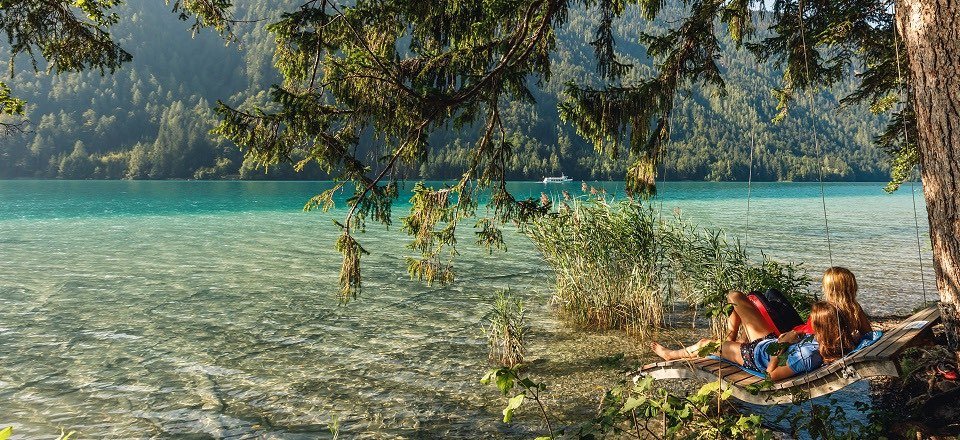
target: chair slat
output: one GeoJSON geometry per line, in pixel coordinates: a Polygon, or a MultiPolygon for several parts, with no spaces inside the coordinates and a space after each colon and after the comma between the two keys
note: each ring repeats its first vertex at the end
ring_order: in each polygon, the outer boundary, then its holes
{"type": "Polygon", "coordinates": [[[735,384],[747,378],[756,377],[752,374],[737,368],[734,368],[734,372],[730,373],[724,375],[723,379],[731,383],[731,384],[735,384]]]}
{"type": "Polygon", "coordinates": [[[890,347],[898,347],[896,350],[900,350],[897,344],[904,342],[904,335],[913,335],[920,332],[930,327],[939,321],[939,309],[935,307],[930,307],[914,314],[903,321],[893,329],[885,333],[879,341],[855,354],[851,357],[875,359],[890,356],[884,352],[889,352],[890,347]],[[917,330],[905,328],[910,324],[919,321],[927,321],[926,325],[921,329],[917,330]]]}
{"type": "Polygon", "coordinates": [[[873,350],[861,356],[867,359],[876,360],[885,359],[897,355],[910,345],[919,335],[929,329],[939,321],[939,310],[934,308],[923,311],[927,313],[919,313],[909,318],[883,340],[876,343],[876,349],[872,345],[873,350]],[[919,321],[926,321],[925,325],[919,328],[913,329],[905,328],[909,325],[919,321]]]}
{"type": "Polygon", "coordinates": [[[743,387],[755,384],[764,380],[764,379],[749,373],[744,373],[747,375],[737,380],[732,384],[739,387],[743,387]]]}

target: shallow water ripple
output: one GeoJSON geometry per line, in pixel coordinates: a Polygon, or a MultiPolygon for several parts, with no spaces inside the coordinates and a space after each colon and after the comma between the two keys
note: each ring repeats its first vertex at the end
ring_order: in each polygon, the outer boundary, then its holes
{"type": "MultiPolygon", "coordinates": [[[[326,184],[265,182],[0,182],[0,373],[0,424],[12,424],[21,438],[54,438],[61,427],[80,431],[83,438],[213,437],[218,438],[312,438],[329,435],[328,426],[336,418],[349,437],[461,437],[527,435],[497,423],[500,407],[486,403],[496,396],[476,383],[485,368],[486,351],[479,325],[497,288],[510,287],[526,298],[537,332],[549,334],[559,327],[546,311],[552,277],[528,241],[509,232],[509,253],[489,255],[469,245],[474,239],[465,230],[457,284],[446,288],[427,287],[407,279],[402,256],[410,254],[398,230],[373,227],[359,239],[373,254],[364,258],[364,288],[359,299],[341,307],[335,296],[340,257],[331,247],[337,232],[330,222],[344,213],[301,213],[302,202],[326,184]]],[[[905,312],[920,299],[910,194],[883,195],[878,184],[828,185],[834,263],[848,265],[860,276],[863,302],[870,313],[905,312]]],[[[663,188],[665,210],[676,208],[702,225],[726,227],[732,239],[749,232],[749,246],[781,259],[804,259],[813,274],[828,266],[816,187],[802,184],[757,184],[748,225],[742,184],[677,184],[663,188]]],[[[519,193],[539,197],[543,184],[514,184],[519,193]]]]}

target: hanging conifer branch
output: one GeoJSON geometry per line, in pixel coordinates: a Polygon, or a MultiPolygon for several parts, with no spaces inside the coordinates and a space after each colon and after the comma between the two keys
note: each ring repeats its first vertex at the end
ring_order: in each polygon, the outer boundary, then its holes
{"type": "MultiPolygon", "coordinates": [[[[723,93],[723,81],[716,63],[720,53],[719,43],[714,33],[714,20],[722,9],[723,2],[715,1],[692,2],[689,15],[682,25],[659,36],[643,35],[650,57],[659,60],[660,75],[634,85],[593,89],[571,84],[566,89],[567,98],[559,107],[562,120],[575,124],[579,134],[592,141],[598,153],[618,157],[620,153],[619,144],[627,137],[630,148],[628,154],[635,159],[626,174],[627,189],[630,194],[649,196],[655,192],[656,169],[662,144],[669,140],[669,117],[674,105],[674,97],[682,86],[698,83],[716,86],[719,93],[723,93]]],[[[650,3],[647,10],[648,15],[659,10],[660,4],[650,3]]]]}
{"type": "MultiPolygon", "coordinates": [[[[350,7],[327,0],[310,1],[268,27],[277,40],[277,66],[285,80],[271,91],[271,112],[267,108],[235,109],[220,102],[217,110],[223,120],[216,132],[243,146],[247,157],[266,167],[298,157],[298,168],[311,159],[341,182],[354,182],[354,195],[347,200],[350,210],[341,226],[344,230],[339,248],[345,257],[341,285],[345,293],[360,286],[359,275],[353,270],[362,254],[352,234],[369,218],[389,225],[391,204],[396,195],[396,184],[392,179],[399,167],[411,167],[423,162],[428,155],[427,134],[448,119],[459,125],[472,125],[483,107],[496,109],[500,96],[533,102],[526,80],[530,73],[548,78],[554,27],[565,17],[566,2],[542,0],[525,2],[521,5],[496,2],[451,3],[444,8],[410,2],[382,3],[359,2],[350,7]],[[377,175],[368,177],[369,166],[354,152],[368,130],[377,146],[391,151],[377,175]],[[409,41],[401,56],[399,43],[405,39],[409,41]]],[[[410,266],[411,275],[429,282],[451,282],[453,266],[441,259],[441,255],[455,256],[455,231],[460,220],[475,213],[477,189],[505,180],[505,164],[511,150],[502,133],[500,143],[492,140],[496,130],[490,129],[478,140],[479,152],[469,170],[454,187],[439,189],[420,188],[406,228],[419,255],[410,266]]],[[[307,208],[332,206],[333,191],[327,191],[308,201],[307,208]]],[[[488,111],[488,126],[503,128],[497,111],[488,111]]],[[[487,223],[484,228],[487,237],[497,237],[495,224],[487,223]]]]}
{"type": "MultiPolygon", "coordinates": [[[[745,47],[762,62],[769,61],[784,68],[783,84],[777,92],[784,117],[795,91],[840,81],[855,63],[864,64],[861,87],[847,99],[851,102],[871,101],[877,109],[889,109],[889,45],[877,44],[877,31],[892,21],[887,9],[865,0],[838,3],[824,0],[777,0],[768,13],[773,20],[764,33],[758,33],[761,0],[677,0],[686,18],[656,35],[645,35],[628,43],[644,45],[657,70],[651,77],[624,81],[631,64],[618,57],[616,23],[628,8],[636,6],[643,17],[655,20],[665,7],[665,1],[580,0],[452,0],[439,2],[359,1],[347,5],[330,0],[310,0],[267,27],[277,41],[276,65],[284,81],[271,89],[270,101],[247,109],[218,104],[222,122],[216,131],[242,146],[248,158],[264,166],[290,161],[299,169],[312,162],[331,175],[337,189],[354,186],[340,246],[344,259],[342,286],[347,298],[360,286],[359,261],[363,251],[352,235],[369,219],[389,225],[391,205],[397,194],[396,175],[424,164],[431,155],[430,134],[441,127],[467,127],[483,125],[466,168],[457,183],[441,188],[415,187],[410,214],[403,219],[414,255],[407,260],[411,277],[431,283],[452,281],[458,223],[477,212],[477,193],[490,190],[489,211],[475,222],[476,242],[490,250],[502,248],[502,224],[521,225],[546,211],[550,200],[518,200],[506,189],[505,178],[513,147],[498,111],[501,101],[534,102],[530,80],[549,81],[556,32],[564,24],[570,7],[597,8],[597,21],[592,44],[602,85],[568,84],[558,113],[603,154],[614,158],[626,156],[633,162],[626,173],[627,189],[632,195],[653,195],[664,144],[670,140],[670,119],[678,93],[693,87],[706,87],[718,95],[726,92],[720,66],[720,26],[724,26],[737,47],[745,47]],[[804,59],[810,59],[811,76],[797,75],[804,59]],[[807,45],[803,45],[799,34],[801,19],[807,29],[807,45]]],[[[330,189],[310,200],[304,209],[330,208],[336,191],[330,189]]],[[[898,137],[877,138],[892,145],[898,137]]]]}

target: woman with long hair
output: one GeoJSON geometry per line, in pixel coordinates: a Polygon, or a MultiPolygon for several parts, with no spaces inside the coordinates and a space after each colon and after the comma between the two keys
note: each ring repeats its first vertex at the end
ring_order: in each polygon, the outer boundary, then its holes
{"type": "Polygon", "coordinates": [[[710,344],[719,342],[721,357],[751,370],[764,371],[773,380],[779,380],[811,371],[819,367],[825,362],[835,361],[851,350],[854,345],[850,332],[845,330],[849,325],[843,312],[837,307],[825,301],[820,301],[812,305],[810,320],[813,331],[813,337],[802,337],[796,332],[783,334],[778,338],[768,335],[756,340],[744,343],[735,341],[719,341],[711,339],[702,339],[696,344],[681,349],[671,350],[656,342],[652,343],[651,348],[659,356],[665,360],[671,360],[697,357],[700,350],[710,344]],[[775,350],[769,347],[774,343],[782,344],[775,350]],[[785,357],[785,362],[781,366],[780,357],[785,357]]]}
{"type": "MultiPolygon", "coordinates": [[[[857,300],[858,285],[854,274],[848,269],[834,265],[825,271],[822,282],[822,289],[825,301],[837,307],[848,325],[847,329],[853,341],[859,341],[864,336],[872,332],[870,321],[857,300]]],[[[736,341],[741,327],[745,330],[749,341],[771,334],[775,335],[786,334],[791,338],[813,333],[810,320],[789,330],[777,328],[775,323],[763,318],[763,313],[743,292],[732,291],[728,293],[727,299],[734,307],[728,319],[726,340],[736,341]]]]}

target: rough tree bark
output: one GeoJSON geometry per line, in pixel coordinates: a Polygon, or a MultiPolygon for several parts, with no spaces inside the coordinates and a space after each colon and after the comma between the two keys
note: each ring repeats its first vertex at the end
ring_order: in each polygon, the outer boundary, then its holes
{"type": "Polygon", "coordinates": [[[960,261],[960,0],[896,0],[897,26],[904,41],[910,66],[910,79],[914,94],[914,106],[916,110],[922,181],[927,208],[937,287],[940,298],[940,307],[950,347],[960,360],[960,261]]]}

